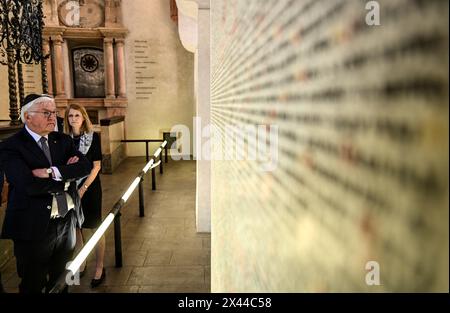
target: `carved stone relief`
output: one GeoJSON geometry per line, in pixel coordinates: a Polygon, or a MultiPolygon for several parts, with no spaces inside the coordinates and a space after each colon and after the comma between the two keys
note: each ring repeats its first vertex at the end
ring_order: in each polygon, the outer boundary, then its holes
{"type": "Polygon", "coordinates": [[[104,0],[86,0],[82,1],[68,0],[64,0],[59,2],[58,9],[58,15],[60,24],[68,27],[72,27],[91,28],[100,27],[105,25],[105,4],[104,0]]]}
{"type": "Polygon", "coordinates": [[[88,98],[105,97],[104,72],[103,50],[91,48],[79,48],[73,50],[73,61],[74,83],[74,87],[75,97],[80,98],[88,98]]]}

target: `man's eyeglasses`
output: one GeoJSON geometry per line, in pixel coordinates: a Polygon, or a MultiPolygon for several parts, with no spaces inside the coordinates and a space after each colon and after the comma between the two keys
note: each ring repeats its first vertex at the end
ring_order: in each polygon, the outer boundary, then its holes
{"type": "Polygon", "coordinates": [[[44,117],[48,119],[49,118],[53,115],[56,117],[57,116],[59,116],[59,112],[55,111],[30,111],[28,112],[36,113],[40,113],[44,115],[44,117]]]}

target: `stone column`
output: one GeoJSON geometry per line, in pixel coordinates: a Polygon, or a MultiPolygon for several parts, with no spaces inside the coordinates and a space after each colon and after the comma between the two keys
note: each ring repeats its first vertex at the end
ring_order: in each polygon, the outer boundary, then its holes
{"type": "Polygon", "coordinates": [[[116,47],[117,63],[118,85],[118,98],[126,98],[126,88],[125,67],[125,63],[124,44],[124,40],[125,39],[121,38],[120,39],[116,39],[116,47]]]}
{"type": "Polygon", "coordinates": [[[63,57],[62,46],[63,40],[61,35],[57,35],[53,40],[54,50],[54,57],[55,89],[56,98],[66,98],[65,88],[64,83],[63,57]]]}
{"type": "MultiPolygon", "coordinates": [[[[52,60],[50,50],[50,44],[48,39],[44,38],[43,39],[42,43],[43,47],[43,52],[44,56],[50,56],[44,60],[45,63],[44,67],[45,65],[46,82],[44,82],[44,77],[42,78],[43,80],[43,84],[46,83],[47,91],[48,95],[53,95],[53,83],[52,64],[52,60]]],[[[45,88],[43,88],[43,92],[45,92],[45,88]]]]}
{"type": "Polygon", "coordinates": [[[113,38],[104,38],[104,49],[105,71],[105,90],[106,98],[116,98],[115,95],[114,63],[113,42],[113,38]]]}
{"type": "MultiPolygon", "coordinates": [[[[209,1],[199,1],[198,18],[198,47],[196,53],[196,74],[197,80],[196,84],[197,88],[196,114],[201,120],[201,124],[203,127],[210,124],[210,16],[209,1]]],[[[211,232],[211,160],[203,160],[202,155],[202,146],[209,144],[209,142],[202,142],[202,137],[197,134],[195,135],[200,139],[195,141],[196,145],[195,149],[197,161],[197,165],[196,182],[197,186],[196,191],[196,224],[197,232],[211,232]]],[[[195,129],[201,134],[202,129],[195,129]]]]}
{"type": "Polygon", "coordinates": [[[73,85],[72,80],[72,76],[70,72],[70,64],[69,57],[70,53],[67,40],[66,39],[63,43],[62,47],[63,55],[63,69],[64,81],[66,97],[69,98],[73,98],[74,91],[72,87],[73,85]]]}

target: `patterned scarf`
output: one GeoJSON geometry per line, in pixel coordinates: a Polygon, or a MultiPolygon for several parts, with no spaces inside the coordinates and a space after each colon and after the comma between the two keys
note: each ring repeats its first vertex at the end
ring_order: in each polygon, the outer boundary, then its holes
{"type": "MultiPolygon", "coordinates": [[[[80,137],[79,148],[78,150],[84,155],[86,155],[90,148],[93,140],[93,132],[91,131],[92,132],[87,132],[83,133],[80,137]]],[[[77,189],[79,187],[85,178],[89,176],[90,175],[87,175],[81,178],[76,181],[77,185],[77,189]]],[[[71,137],[73,138],[73,133],[71,133],[71,137]]]]}

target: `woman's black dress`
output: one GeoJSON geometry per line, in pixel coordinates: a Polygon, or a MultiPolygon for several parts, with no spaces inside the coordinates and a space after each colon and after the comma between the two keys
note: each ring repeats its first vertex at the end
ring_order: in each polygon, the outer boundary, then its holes
{"type": "MultiPolygon", "coordinates": [[[[94,180],[85,192],[81,200],[82,209],[84,214],[85,219],[82,228],[86,228],[90,229],[94,228],[98,228],[102,221],[102,191],[100,177],[100,171],[94,180]]],[[[86,155],[85,156],[93,165],[93,161],[102,161],[100,139],[98,134],[94,132],[93,137],[92,143],[86,155]]],[[[74,137],[73,138],[76,148],[79,149],[80,137],[74,137]]],[[[79,188],[84,184],[85,178],[79,186],[79,188]]]]}

